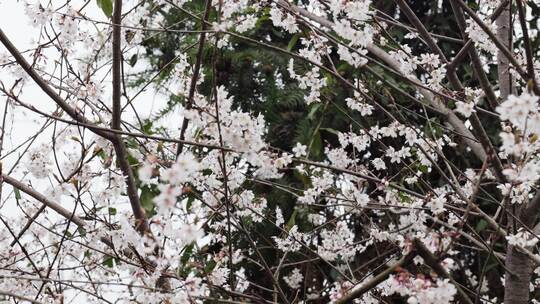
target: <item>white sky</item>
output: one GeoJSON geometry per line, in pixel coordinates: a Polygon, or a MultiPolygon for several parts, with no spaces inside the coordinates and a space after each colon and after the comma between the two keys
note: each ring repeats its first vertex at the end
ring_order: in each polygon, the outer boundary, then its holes
{"type": "MultiPolygon", "coordinates": [[[[32,27],[24,11],[24,2],[16,0],[0,0],[0,27],[16,47],[21,51],[23,51],[34,46],[33,41],[39,33],[37,28],[32,27]]],[[[41,117],[34,115],[28,111],[17,111],[18,115],[14,117],[13,124],[8,126],[7,131],[12,136],[6,136],[3,149],[3,155],[13,147],[24,141],[35,133],[41,126],[45,120],[41,117]]],[[[161,96],[157,96],[150,86],[146,92],[140,95],[134,102],[135,107],[142,118],[146,118],[151,113],[165,104],[166,100],[161,96]]],[[[29,83],[25,88],[21,99],[26,102],[30,103],[41,110],[55,110],[55,103],[47,96],[35,85],[29,83]]],[[[84,14],[94,19],[104,21],[108,21],[97,5],[95,0],[93,0],[85,7],[84,14]]],[[[11,164],[15,161],[16,155],[3,160],[4,168],[9,168],[11,164]]],[[[80,8],[85,1],[77,0],[72,0],[71,5],[75,8],[80,8]]],[[[10,78],[6,72],[0,71],[0,80],[5,81],[10,78]]],[[[57,7],[65,2],[65,0],[52,0],[53,7],[57,7]]],[[[128,107],[123,118],[129,121],[132,116],[128,107]]],[[[6,101],[5,99],[0,99],[0,108],[2,113],[6,101]]],[[[0,44],[0,55],[5,55],[7,52],[4,47],[0,44]]],[[[79,26],[86,27],[91,25],[89,22],[81,21],[79,26]]],[[[50,140],[50,134],[39,136],[43,140],[50,140]]],[[[106,99],[109,94],[108,82],[105,82],[106,99]]],[[[6,86],[10,83],[6,81],[6,86]]]]}
{"type": "MultiPolygon", "coordinates": [[[[10,0],[0,0],[0,27],[20,52],[36,46],[32,43],[39,35],[38,28],[33,27],[25,13],[24,1],[10,0]]],[[[8,116],[8,123],[2,151],[2,156],[25,141],[39,130],[45,122],[45,118],[39,116],[27,110],[23,110],[18,107],[15,114],[11,113],[8,116]]],[[[56,107],[55,103],[46,95],[29,79],[20,99],[29,103],[41,110],[52,112],[56,107]]],[[[156,95],[150,86],[145,93],[141,94],[134,102],[135,107],[142,118],[146,118],[153,112],[166,104],[166,99],[160,95],[156,95]]],[[[4,184],[2,198],[0,205],[0,214],[12,217],[18,214],[13,193],[12,187],[4,184]]],[[[38,180],[22,174],[24,167],[19,164],[18,170],[14,172],[13,176],[27,182],[32,179],[32,186],[44,194],[51,188],[51,183],[47,180],[38,180]]],[[[84,14],[95,20],[108,21],[102,11],[98,8],[95,0],[91,0],[89,4],[85,7],[84,14]]],[[[4,173],[12,167],[19,157],[19,153],[14,153],[1,160],[4,173]]],[[[45,142],[51,142],[52,126],[38,137],[34,145],[45,142]]],[[[0,79],[9,87],[13,81],[8,72],[0,70],[0,79]]],[[[103,100],[107,100],[110,95],[110,82],[104,81],[105,95],[103,100]]],[[[85,1],[79,0],[72,0],[70,5],[78,10],[85,1]]],[[[4,106],[6,101],[5,97],[0,97],[0,123],[3,114],[4,106]]],[[[129,106],[122,118],[128,121],[132,121],[129,106]]],[[[65,0],[52,0],[53,7],[56,8],[65,3],[65,0]]],[[[91,26],[91,22],[81,21],[79,27],[84,28],[91,26]]],[[[68,210],[72,203],[69,199],[61,202],[68,210]]],[[[0,56],[8,54],[6,49],[0,44],[0,56]]],[[[180,126],[178,117],[170,123],[180,126]]],[[[128,8],[132,1],[125,1],[124,8],[128,8]]],[[[52,62],[53,56],[51,56],[49,62],[52,62]]],[[[40,2],[45,3],[50,0],[40,2]]]]}
{"type": "MultiPolygon", "coordinates": [[[[0,0],[0,27],[16,47],[21,51],[33,47],[33,40],[37,38],[38,29],[31,26],[24,10],[24,1],[12,0],[0,0]]],[[[2,156],[36,133],[46,119],[18,108],[15,116],[8,115],[8,123],[3,145],[2,156]]],[[[35,85],[29,79],[21,99],[26,102],[30,103],[41,110],[55,110],[55,103],[35,85]]],[[[148,91],[140,95],[135,101],[135,106],[143,118],[147,117],[152,112],[165,104],[166,99],[160,96],[155,96],[155,92],[150,87],[148,91]]],[[[16,204],[12,187],[4,183],[0,205],[0,212],[1,216],[14,217],[22,216],[16,204]]],[[[32,180],[32,186],[42,193],[52,186],[48,180],[37,180],[31,176],[23,177],[22,170],[16,170],[13,176],[27,182],[32,180]]],[[[107,21],[105,16],[97,6],[95,0],[91,0],[84,12],[92,18],[107,21]]],[[[4,173],[10,169],[19,157],[17,152],[1,160],[4,173]]],[[[39,136],[35,144],[51,141],[52,127],[39,136]]],[[[0,78],[7,86],[11,85],[13,79],[6,70],[0,70],[0,78]]],[[[60,202],[66,209],[71,210],[74,202],[67,197],[60,202]]],[[[0,98],[0,123],[6,100],[4,96],[0,98]]],[[[79,8],[84,1],[78,0],[72,0],[71,3],[74,8],[79,8]]],[[[52,0],[53,8],[67,1],[64,0],[52,0]]],[[[0,56],[7,55],[7,50],[0,44],[0,56]]],[[[109,96],[110,88],[105,87],[105,99],[109,96]]],[[[81,27],[90,26],[89,22],[80,22],[81,27]]],[[[85,299],[77,298],[76,303],[85,303],[85,299]]],[[[130,120],[131,114],[127,113],[122,117],[130,120]]],[[[180,126],[178,117],[173,123],[180,126]]],[[[6,229],[0,223],[0,231],[6,229]]],[[[24,165],[18,165],[24,170],[24,165]]],[[[53,215],[51,210],[48,215],[53,215]]],[[[110,298],[114,300],[114,295],[110,298]]]]}

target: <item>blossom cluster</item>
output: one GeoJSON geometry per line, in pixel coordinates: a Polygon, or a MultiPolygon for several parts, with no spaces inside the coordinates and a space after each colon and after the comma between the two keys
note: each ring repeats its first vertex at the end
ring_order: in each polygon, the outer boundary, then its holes
{"type": "MultiPolygon", "coordinates": [[[[518,228],[524,209],[534,196],[540,176],[540,110],[534,81],[490,105],[487,96],[498,96],[475,78],[484,70],[457,76],[461,88],[450,89],[451,58],[461,49],[435,50],[425,39],[442,46],[437,37],[463,47],[461,40],[413,28],[382,11],[371,0],[287,1],[217,0],[206,3],[182,0],[122,1],[120,24],[110,18],[116,8],[110,0],[80,4],[75,1],[34,1],[22,4],[30,25],[37,33],[33,49],[1,55],[0,94],[6,98],[0,148],[3,179],[1,218],[6,229],[0,236],[0,294],[20,300],[31,298],[45,302],[192,303],[249,301],[258,302],[340,302],[377,279],[375,286],[352,300],[356,303],[380,303],[399,299],[411,304],[454,303],[463,295],[461,288],[478,291],[480,301],[495,301],[499,282],[486,279],[486,272],[504,268],[491,264],[479,273],[477,266],[509,256],[514,247],[536,262],[538,238],[533,227],[518,228]],[[51,108],[31,99],[32,83],[41,79],[39,85],[55,104],[51,108]],[[393,262],[417,251],[419,244],[435,257],[435,266],[417,254],[398,268],[393,262]],[[21,128],[8,128],[23,120],[39,123],[21,128]],[[96,18],[86,6],[93,5],[103,19],[96,18]],[[30,136],[17,136],[27,128],[35,132],[30,136]]],[[[465,35],[480,52],[480,60],[489,65],[500,53],[496,45],[473,18],[466,19],[465,35]]],[[[477,14],[494,32],[498,29],[488,16],[498,7],[499,1],[484,1],[477,14]]],[[[530,68],[526,52],[512,64],[530,68]]],[[[522,77],[514,66],[513,77],[522,77]]]]}

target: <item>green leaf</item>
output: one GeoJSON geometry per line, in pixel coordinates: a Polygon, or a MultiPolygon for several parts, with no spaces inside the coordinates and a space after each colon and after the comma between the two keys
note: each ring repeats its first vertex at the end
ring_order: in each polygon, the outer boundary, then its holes
{"type": "Polygon", "coordinates": [[[295,34],[291,39],[288,44],[287,49],[289,52],[292,51],[292,50],[296,44],[300,36],[299,34],[295,34]]]}
{"type": "Polygon", "coordinates": [[[204,272],[207,273],[209,273],[215,268],[216,264],[216,263],[213,259],[209,261],[204,268],[204,272]]]}
{"type": "Polygon", "coordinates": [[[296,221],[297,210],[295,209],[293,212],[286,225],[286,229],[284,230],[288,231],[295,225],[296,221]]]}
{"type": "Polygon", "coordinates": [[[109,207],[108,209],[109,215],[113,216],[117,214],[117,209],[112,207],[109,207]]]}
{"type": "Polygon", "coordinates": [[[128,163],[129,161],[130,166],[134,167],[138,165],[139,165],[140,161],[136,158],[130,154],[128,154],[127,157],[128,163]]]}
{"type": "Polygon", "coordinates": [[[95,151],[95,155],[96,155],[101,158],[101,159],[105,161],[108,157],[104,150],[100,148],[96,153],[95,151]]]}
{"type": "Polygon", "coordinates": [[[428,172],[429,171],[427,166],[423,165],[419,165],[418,168],[422,173],[427,174],[428,172]]]}
{"type": "Polygon", "coordinates": [[[19,189],[14,187],[13,190],[14,188],[14,192],[17,203],[18,203],[21,198],[21,194],[19,189]]]}
{"type": "Polygon", "coordinates": [[[137,62],[138,58],[138,54],[133,54],[130,58],[128,64],[129,62],[129,64],[132,68],[137,62]]]}
{"type": "Polygon", "coordinates": [[[320,132],[317,130],[312,136],[309,148],[310,155],[311,155],[316,158],[318,158],[322,155],[323,144],[320,132]]]}
{"type": "Polygon", "coordinates": [[[188,263],[193,254],[194,244],[189,244],[191,245],[186,246],[180,259],[179,271],[180,275],[187,276],[191,272],[192,268],[192,266],[188,263]]]}
{"type": "Polygon", "coordinates": [[[293,173],[294,177],[302,182],[302,184],[306,187],[310,187],[311,183],[311,180],[308,175],[305,175],[301,173],[297,170],[294,170],[293,173]]]}
{"type": "Polygon", "coordinates": [[[183,265],[187,263],[192,254],[194,246],[194,244],[189,244],[191,245],[186,246],[183,254],[181,257],[181,262],[183,265]]]}
{"type": "Polygon", "coordinates": [[[142,127],[144,134],[147,134],[152,135],[153,133],[152,129],[153,127],[153,121],[149,119],[145,121],[142,127]]]}
{"type": "Polygon", "coordinates": [[[141,189],[140,201],[142,206],[145,210],[148,215],[154,214],[153,213],[154,209],[154,205],[153,198],[159,194],[157,190],[150,188],[147,186],[143,186],[141,189]]]}
{"type": "Polygon", "coordinates": [[[97,4],[102,10],[106,16],[110,18],[112,16],[113,10],[113,5],[112,0],[97,0],[97,4]]]}
{"type": "Polygon", "coordinates": [[[340,132],[332,128],[320,128],[320,130],[328,132],[337,136],[339,136],[340,132]]]}
{"type": "Polygon", "coordinates": [[[77,229],[77,230],[79,233],[81,237],[85,237],[87,232],[84,228],[80,227],[78,228],[77,229]]]}
{"type": "Polygon", "coordinates": [[[189,196],[186,203],[186,210],[189,212],[191,209],[193,203],[195,199],[193,196],[189,196]]]}
{"type": "Polygon", "coordinates": [[[319,103],[316,103],[311,106],[311,107],[307,117],[308,119],[313,120],[317,111],[321,106],[323,104],[319,103]]]}
{"type": "Polygon", "coordinates": [[[487,221],[483,220],[480,220],[477,224],[475,228],[476,232],[480,232],[486,228],[488,224],[487,221]]]}
{"type": "Polygon", "coordinates": [[[114,267],[115,264],[118,264],[118,260],[111,256],[107,257],[102,263],[105,267],[106,266],[110,268],[114,267]]]}
{"type": "Polygon", "coordinates": [[[401,202],[404,203],[410,204],[412,201],[410,197],[405,193],[401,191],[399,191],[398,194],[398,196],[401,202]]]}

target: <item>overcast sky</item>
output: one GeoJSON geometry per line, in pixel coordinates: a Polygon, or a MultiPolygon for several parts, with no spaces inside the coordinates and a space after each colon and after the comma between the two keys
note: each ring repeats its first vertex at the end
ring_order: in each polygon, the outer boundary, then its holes
{"type": "MultiPolygon", "coordinates": [[[[2,151],[2,164],[4,173],[9,170],[20,157],[21,149],[7,156],[5,155],[11,151],[36,133],[44,125],[45,119],[27,110],[23,111],[18,107],[14,115],[12,110],[8,116],[8,123],[2,151]]],[[[9,0],[0,0],[0,27],[19,50],[24,51],[35,46],[34,40],[38,38],[39,28],[32,27],[25,13],[23,1],[9,0]]],[[[52,112],[56,107],[54,102],[29,80],[29,84],[25,86],[21,99],[41,110],[52,112]]],[[[157,96],[150,86],[147,91],[134,100],[134,104],[141,117],[145,118],[154,110],[161,107],[166,103],[166,99],[159,95],[157,96]]],[[[0,214],[10,216],[17,216],[15,201],[12,188],[4,183],[2,198],[0,205],[0,214]]],[[[46,193],[54,183],[54,180],[37,180],[24,175],[24,161],[13,174],[17,178],[21,179],[26,182],[32,180],[32,184],[38,191],[46,193]]],[[[97,6],[96,1],[92,0],[85,8],[84,13],[93,19],[108,21],[104,14],[97,6]]],[[[34,144],[51,143],[52,127],[40,134],[34,144]]],[[[0,70],[0,79],[9,87],[14,79],[9,76],[9,72],[0,70]]],[[[71,5],[78,10],[85,1],[77,0],[72,0],[71,5]]],[[[104,86],[106,93],[103,99],[107,99],[110,94],[110,84],[105,81],[104,86]]],[[[0,116],[2,116],[4,107],[6,101],[5,97],[0,97],[0,116]]],[[[52,0],[53,7],[57,7],[65,3],[65,0],[52,0]]],[[[7,56],[7,50],[0,44],[0,56],[7,56]]],[[[92,26],[89,22],[83,21],[79,23],[81,28],[92,26]]],[[[123,115],[123,119],[131,120],[132,115],[128,112],[123,115]]],[[[126,10],[131,1],[125,1],[126,10]]],[[[177,116],[173,123],[179,125],[177,116]]],[[[50,59],[55,59],[56,56],[52,55],[50,59]]],[[[145,64],[136,64],[141,67],[145,64]]],[[[65,204],[70,204],[69,199],[65,204]]]]}

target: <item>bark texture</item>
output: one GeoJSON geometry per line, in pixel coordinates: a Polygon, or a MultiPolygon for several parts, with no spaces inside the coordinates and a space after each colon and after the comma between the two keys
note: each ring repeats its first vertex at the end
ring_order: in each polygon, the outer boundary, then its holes
{"type": "MultiPolygon", "coordinates": [[[[512,80],[511,75],[509,71],[510,65],[508,58],[500,51],[499,51],[497,59],[498,63],[498,75],[500,87],[500,98],[504,101],[508,95],[512,93],[512,80]]],[[[511,43],[512,38],[511,33],[511,23],[510,5],[506,7],[496,20],[497,30],[497,34],[498,38],[508,49],[512,50],[511,43]]]]}
{"type": "Polygon", "coordinates": [[[529,286],[533,268],[533,262],[525,255],[512,246],[508,246],[505,264],[506,268],[514,274],[506,272],[505,279],[505,292],[504,303],[519,304],[524,303],[529,303],[529,286]]]}
{"type": "MultiPolygon", "coordinates": [[[[529,284],[533,269],[532,261],[525,255],[512,246],[508,246],[505,264],[507,271],[505,277],[505,288],[504,303],[521,304],[529,303],[529,284]]],[[[508,59],[499,51],[498,60],[498,75],[500,87],[500,96],[501,100],[505,100],[508,95],[512,93],[512,78],[509,71],[510,65],[508,59]]],[[[511,32],[511,14],[509,5],[496,20],[498,38],[511,50],[512,33],[511,32]]],[[[522,223],[531,228],[535,219],[528,219],[522,223]]]]}

